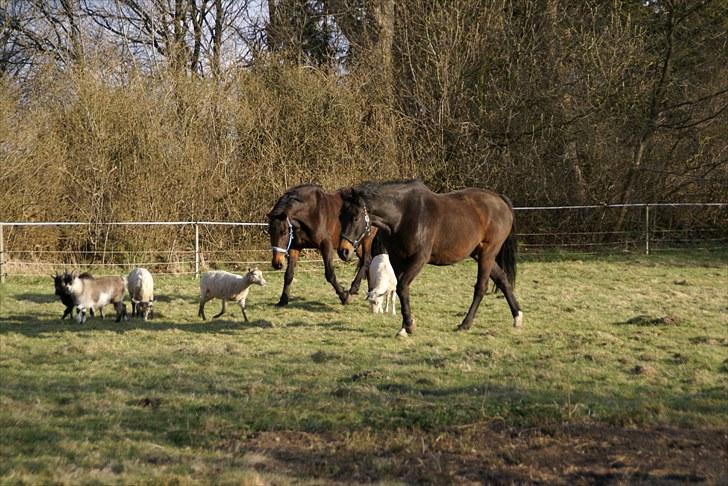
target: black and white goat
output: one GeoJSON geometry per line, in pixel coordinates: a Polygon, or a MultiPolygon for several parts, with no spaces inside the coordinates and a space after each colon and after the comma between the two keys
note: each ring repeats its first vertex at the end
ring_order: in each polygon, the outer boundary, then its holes
{"type": "Polygon", "coordinates": [[[76,320],[80,323],[84,323],[86,319],[86,311],[95,308],[101,308],[108,304],[113,304],[116,311],[116,322],[120,322],[121,318],[126,318],[126,307],[123,301],[124,296],[126,292],[126,279],[122,277],[105,277],[90,279],[81,278],[74,273],[68,274],[64,274],[64,286],[66,293],[72,297],[74,304],[78,309],[76,320]]]}
{"type": "MultiPolygon", "coordinates": [[[[51,276],[54,281],[55,293],[60,299],[62,303],[66,306],[61,319],[64,320],[67,316],[72,315],[75,305],[73,297],[68,293],[64,283],[64,279],[69,274],[66,270],[62,275],[56,274],[51,276]]],[[[77,276],[81,279],[93,279],[93,276],[89,272],[85,272],[77,276]]],[[[90,309],[90,316],[94,315],[93,309],[90,309]]]]}

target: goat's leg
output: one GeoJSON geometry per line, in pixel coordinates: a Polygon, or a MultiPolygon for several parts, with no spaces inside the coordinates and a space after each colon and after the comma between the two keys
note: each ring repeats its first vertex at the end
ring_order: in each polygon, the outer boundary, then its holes
{"type": "Polygon", "coordinates": [[[116,312],[116,318],[115,322],[119,323],[123,317],[126,320],[127,315],[126,306],[123,302],[116,302],[113,304],[116,312]]]}
{"type": "Polygon", "coordinates": [[[202,297],[200,299],[198,314],[198,317],[200,317],[204,320],[206,320],[206,317],[204,311],[205,304],[207,300],[206,298],[202,297]]]}
{"type": "Polygon", "coordinates": [[[73,317],[72,315],[73,311],[74,307],[72,304],[71,306],[67,306],[64,311],[61,319],[63,320],[69,315],[71,315],[71,317],[73,317]]]}
{"type": "Polygon", "coordinates": [[[217,314],[213,316],[213,319],[219,318],[221,316],[225,313],[226,309],[226,301],[225,299],[221,299],[222,303],[222,307],[220,312],[217,314]]]}
{"type": "Polygon", "coordinates": [[[246,304],[245,300],[242,300],[238,302],[238,303],[241,309],[244,319],[245,322],[249,322],[249,320],[246,313],[246,304]]]}

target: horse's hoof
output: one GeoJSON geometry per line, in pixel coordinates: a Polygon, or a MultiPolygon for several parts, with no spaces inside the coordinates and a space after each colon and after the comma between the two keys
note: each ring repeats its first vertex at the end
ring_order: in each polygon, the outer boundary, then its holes
{"type": "Polygon", "coordinates": [[[471,325],[469,324],[459,324],[455,329],[456,332],[465,331],[469,330],[471,327],[471,325]]]}
{"type": "Polygon", "coordinates": [[[399,332],[394,336],[397,338],[404,338],[408,337],[408,333],[404,327],[399,330],[399,332]]]}
{"type": "Polygon", "coordinates": [[[523,312],[519,311],[517,316],[514,317],[513,325],[516,329],[522,327],[523,323],[523,312]]]}
{"type": "Polygon", "coordinates": [[[353,300],[353,296],[348,292],[344,291],[339,296],[342,305],[346,305],[351,303],[353,300]]]}
{"type": "Polygon", "coordinates": [[[278,307],[283,307],[287,305],[288,304],[288,300],[286,299],[280,299],[278,303],[274,304],[278,307]]]}

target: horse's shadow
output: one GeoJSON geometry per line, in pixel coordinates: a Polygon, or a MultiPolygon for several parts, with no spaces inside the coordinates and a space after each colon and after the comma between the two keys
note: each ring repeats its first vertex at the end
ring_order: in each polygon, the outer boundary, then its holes
{"type": "Polygon", "coordinates": [[[291,299],[286,306],[277,306],[277,304],[270,304],[274,307],[278,309],[285,309],[287,308],[312,312],[332,312],[334,309],[330,304],[318,301],[314,301],[302,299],[291,299]]]}

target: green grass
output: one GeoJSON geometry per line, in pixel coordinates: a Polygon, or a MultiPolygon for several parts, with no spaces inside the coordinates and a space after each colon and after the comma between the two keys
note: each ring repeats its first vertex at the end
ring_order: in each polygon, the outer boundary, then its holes
{"type": "MultiPolygon", "coordinates": [[[[190,277],[158,277],[156,283],[158,317],[149,322],[133,319],[116,325],[112,319],[60,322],[63,307],[53,295],[50,278],[10,278],[0,291],[0,483],[45,482],[77,483],[144,482],[289,482],[291,478],[255,466],[255,457],[239,455],[235,448],[260,432],[281,431],[353,437],[352,447],[379,440],[389,431],[432,433],[476,423],[498,421],[517,428],[594,422],[639,427],[722,428],[728,421],[728,253],[689,253],[648,256],[627,255],[584,259],[554,255],[527,258],[519,264],[517,295],[524,309],[524,328],[514,329],[503,297],[486,295],[470,332],[452,332],[467,311],[476,272],[473,262],[447,267],[427,267],[414,283],[411,298],[418,332],[405,340],[393,337],[400,326],[399,304],[397,317],[370,314],[363,293],[353,305],[341,306],[317,264],[303,264],[294,281],[291,304],[283,310],[274,306],[281,288],[282,272],[266,272],[268,287],[253,287],[248,300],[248,324],[234,305],[222,319],[204,322],[197,318],[197,282],[190,277]]],[[[354,267],[337,264],[339,280],[349,282],[354,267]]],[[[208,302],[207,316],[217,313],[219,301],[208,302]]]]}

